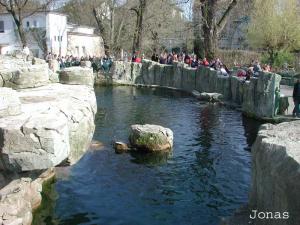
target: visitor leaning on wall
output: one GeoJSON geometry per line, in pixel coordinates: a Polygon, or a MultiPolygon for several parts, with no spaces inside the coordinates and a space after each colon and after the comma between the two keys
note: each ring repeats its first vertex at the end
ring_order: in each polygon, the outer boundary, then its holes
{"type": "Polygon", "coordinates": [[[299,110],[300,102],[300,79],[298,79],[294,86],[293,95],[294,104],[295,106],[293,112],[293,116],[296,117],[300,118],[300,108],[299,110]]]}

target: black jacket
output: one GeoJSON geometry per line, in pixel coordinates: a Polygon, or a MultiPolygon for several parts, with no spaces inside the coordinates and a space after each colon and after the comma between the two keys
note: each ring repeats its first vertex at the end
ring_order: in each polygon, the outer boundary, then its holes
{"type": "Polygon", "coordinates": [[[300,82],[297,82],[294,86],[293,94],[293,98],[297,98],[300,99],[300,82]]]}

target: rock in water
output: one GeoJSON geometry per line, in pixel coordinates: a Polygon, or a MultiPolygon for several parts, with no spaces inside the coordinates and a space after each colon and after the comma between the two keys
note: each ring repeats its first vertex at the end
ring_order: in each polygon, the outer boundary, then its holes
{"type": "Polygon", "coordinates": [[[104,148],[104,144],[101,142],[96,140],[92,140],[92,141],[89,148],[91,150],[102,150],[104,148]]]}
{"type": "Polygon", "coordinates": [[[131,145],[138,150],[141,150],[151,152],[162,151],[171,150],[173,146],[173,133],[169,128],[165,128],[161,126],[155,125],[151,125],[147,124],[145,125],[132,125],[131,128],[131,133],[129,138],[130,142],[131,145]]]}
{"type": "Polygon", "coordinates": [[[125,143],[121,142],[115,142],[114,145],[115,151],[117,154],[121,154],[129,151],[130,150],[129,146],[125,143]]]}

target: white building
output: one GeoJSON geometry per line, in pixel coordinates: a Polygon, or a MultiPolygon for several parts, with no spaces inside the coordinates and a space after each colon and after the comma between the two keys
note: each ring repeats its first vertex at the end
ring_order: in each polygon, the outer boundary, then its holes
{"type": "MultiPolygon", "coordinates": [[[[28,46],[34,56],[42,57],[45,53],[46,48],[42,46],[47,46],[47,51],[59,55],[72,55],[80,57],[83,56],[101,56],[104,54],[103,39],[98,35],[94,34],[94,28],[85,26],[71,25],[67,23],[67,15],[56,12],[49,11],[45,12],[38,12],[31,16],[27,17],[23,20],[23,25],[27,33],[28,46]]],[[[0,54],[4,54],[11,53],[22,48],[19,38],[16,26],[11,15],[8,13],[0,13],[0,54]]]]}

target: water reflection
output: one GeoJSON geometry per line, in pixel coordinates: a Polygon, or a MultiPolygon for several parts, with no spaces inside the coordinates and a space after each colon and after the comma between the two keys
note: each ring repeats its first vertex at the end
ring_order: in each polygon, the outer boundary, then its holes
{"type": "Polygon", "coordinates": [[[61,175],[53,188],[60,196],[46,213],[40,215],[40,222],[53,221],[46,224],[95,224],[116,225],[120,224],[141,225],[215,225],[219,224],[220,217],[232,215],[236,209],[247,202],[250,183],[251,155],[245,149],[249,148],[256,135],[257,126],[250,121],[244,119],[240,113],[217,105],[204,104],[197,101],[184,93],[161,89],[146,89],[127,87],[111,87],[95,89],[99,108],[96,118],[97,124],[94,139],[103,143],[104,147],[102,151],[89,151],[67,174],[68,179],[62,179],[66,175],[61,175]],[[174,147],[171,155],[165,154],[144,154],[136,153],[116,155],[111,145],[111,140],[120,140],[127,142],[130,124],[145,123],[158,124],[172,129],[174,133],[174,147]]]}
{"type": "Polygon", "coordinates": [[[172,152],[162,152],[148,153],[142,152],[144,153],[134,151],[130,152],[130,153],[133,158],[131,161],[131,162],[139,164],[142,164],[150,166],[157,166],[162,165],[167,163],[169,158],[172,156],[172,152]]]}

